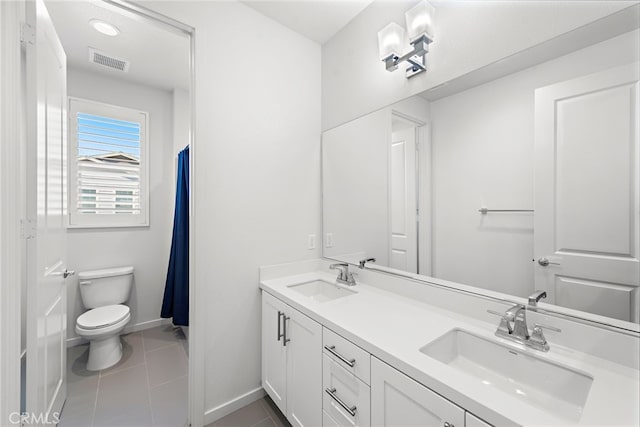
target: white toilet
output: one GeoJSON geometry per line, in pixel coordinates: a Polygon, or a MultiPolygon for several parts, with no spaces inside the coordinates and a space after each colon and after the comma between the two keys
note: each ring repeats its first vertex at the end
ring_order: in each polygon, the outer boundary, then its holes
{"type": "Polygon", "coordinates": [[[132,285],[134,268],[129,266],[81,272],[78,275],[80,291],[83,304],[89,310],[78,317],[75,330],[80,337],[87,339],[90,343],[87,369],[93,371],[105,369],[117,363],[122,358],[122,346],[119,335],[130,320],[130,308],[124,304],[129,298],[132,285]]]}

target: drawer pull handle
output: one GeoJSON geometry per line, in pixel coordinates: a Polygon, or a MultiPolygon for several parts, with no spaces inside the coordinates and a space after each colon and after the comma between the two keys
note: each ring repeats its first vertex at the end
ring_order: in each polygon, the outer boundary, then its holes
{"type": "Polygon", "coordinates": [[[278,311],[278,319],[277,336],[277,340],[280,341],[280,340],[283,336],[283,334],[281,332],[281,317],[285,316],[284,315],[284,313],[280,311],[278,311]]]}
{"type": "Polygon", "coordinates": [[[336,388],[326,388],[325,391],[329,396],[333,399],[344,409],[353,417],[355,417],[357,407],[355,406],[350,407],[335,394],[336,390],[336,388]]]}
{"type": "Polygon", "coordinates": [[[287,339],[287,320],[291,319],[283,313],[282,320],[283,318],[283,332],[282,336],[283,340],[283,346],[285,346],[286,348],[287,343],[291,341],[288,337],[287,339]]]}
{"type": "Polygon", "coordinates": [[[346,358],[337,352],[335,350],[335,345],[330,345],[332,346],[325,345],[324,348],[333,355],[335,356],[350,367],[354,367],[356,360],[354,359],[350,359],[350,360],[346,358]]]}

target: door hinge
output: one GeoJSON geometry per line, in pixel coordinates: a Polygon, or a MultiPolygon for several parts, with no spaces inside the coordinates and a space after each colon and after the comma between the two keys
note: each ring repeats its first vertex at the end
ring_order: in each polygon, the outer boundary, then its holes
{"type": "Polygon", "coordinates": [[[24,239],[30,239],[35,238],[36,234],[36,230],[35,221],[28,219],[23,219],[20,221],[21,225],[21,237],[24,239]]]}
{"type": "Polygon", "coordinates": [[[32,45],[35,44],[36,35],[34,30],[32,26],[26,23],[21,24],[20,41],[23,46],[30,44],[32,45]]]}

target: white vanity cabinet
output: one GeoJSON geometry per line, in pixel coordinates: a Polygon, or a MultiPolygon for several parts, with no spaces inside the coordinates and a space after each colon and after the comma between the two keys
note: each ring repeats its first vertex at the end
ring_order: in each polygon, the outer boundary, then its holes
{"type": "Polygon", "coordinates": [[[345,369],[326,354],[323,354],[323,397],[324,425],[337,425],[343,427],[370,427],[370,387],[361,380],[345,369]]]}
{"type": "Polygon", "coordinates": [[[459,407],[390,366],[374,357],[371,357],[371,425],[389,427],[404,426],[465,427],[465,410],[459,407]]]}
{"type": "Polygon", "coordinates": [[[293,426],[300,427],[322,426],[322,326],[318,323],[266,292],[262,292],[262,386],[293,426]]]}
{"type": "Polygon", "coordinates": [[[303,314],[264,290],[262,296],[262,387],[294,427],[396,427],[400,426],[441,427],[487,427],[491,426],[358,346],[303,314]]]}
{"type": "Polygon", "coordinates": [[[472,414],[468,412],[466,412],[465,417],[465,427],[492,427],[491,425],[478,418],[472,414]]]}

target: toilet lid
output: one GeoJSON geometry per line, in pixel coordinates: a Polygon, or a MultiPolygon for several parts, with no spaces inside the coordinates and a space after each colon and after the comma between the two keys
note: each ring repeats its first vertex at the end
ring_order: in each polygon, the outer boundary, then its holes
{"type": "Polygon", "coordinates": [[[119,304],[115,305],[105,306],[89,310],[80,316],[77,320],[77,325],[82,328],[87,329],[95,329],[109,326],[119,322],[125,318],[129,314],[130,310],[128,306],[119,304]]]}

